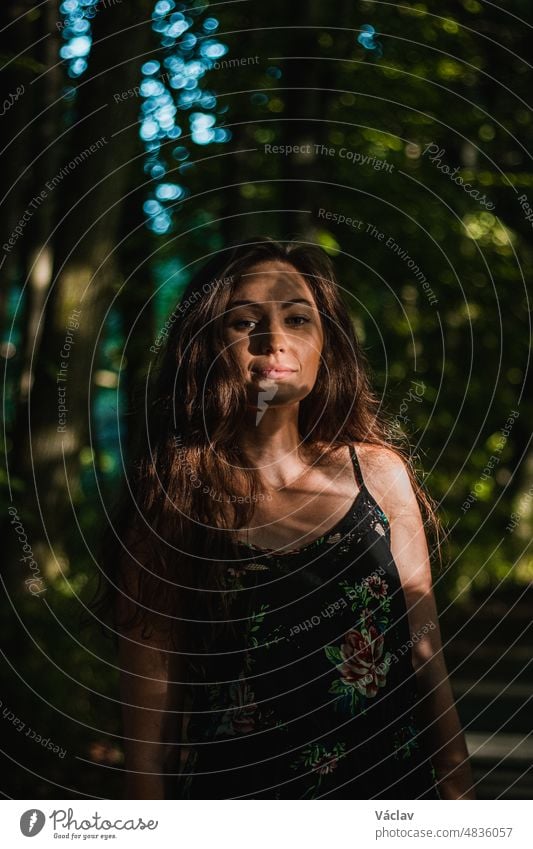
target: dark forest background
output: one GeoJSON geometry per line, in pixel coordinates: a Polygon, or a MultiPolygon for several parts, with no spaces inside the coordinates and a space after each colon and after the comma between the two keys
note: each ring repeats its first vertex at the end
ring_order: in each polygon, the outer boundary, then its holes
{"type": "Polygon", "coordinates": [[[3,549],[1,637],[2,793],[15,798],[120,798],[122,757],[116,659],[110,643],[95,629],[80,630],[79,616],[97,586],[97,545],[131,448],[131,402],[154,357],[150,350],[197,264],[226,245],[260,233],[321,244],[333,258],[385,408],[410,439],[418,470],[439,506],[447,532],[445,568],[434,576],[448,663],[482,798],[531,798],[531,642],[533,474],[529,288],[532,260],[533,190],[530,50],[533,19],[527,0],[498,5],[472,0],[436,4],[305,0],[207,3],[136,0],[50,0],[39,4],[15,0],[1,6],[1,158],[0,361],[3,367],[4,461],[0,489],[3,549]],[[268,153],[268,145],[308,145],[297,154],[268,153]]]}

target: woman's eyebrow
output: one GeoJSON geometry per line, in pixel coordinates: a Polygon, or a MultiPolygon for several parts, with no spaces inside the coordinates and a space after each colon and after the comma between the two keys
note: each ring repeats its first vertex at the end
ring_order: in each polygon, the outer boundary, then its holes
{"type": "MultiPolygon", "coordinates": [[[[276,301],[271,301],[255,302],[248,300],[241,300],[233,300],[228,306],[232,307],[244,305],[255,306],[259,306],[263,303],[268,303],[272,302],[279,303],[276,301]]],[[[298,298],[287,301],[283,301],[281,302],[283,309],[293,304],[303,304],[308,306],[312,308],[313,304],[308,300],[304,298],[298,298]]]]}

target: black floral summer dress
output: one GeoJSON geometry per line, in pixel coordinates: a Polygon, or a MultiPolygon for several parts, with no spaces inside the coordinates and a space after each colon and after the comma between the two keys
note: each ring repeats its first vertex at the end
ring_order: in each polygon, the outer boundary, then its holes
{"type": "Polygon", "coordinates": [[[220,638],[196,665],[197,678],[186,741],[188,754],[177,783],[175,798],[191,799],[240,798],[309,799],[438,798],[433,767],[424,749],[414,712],[418,696],[411,656],[411,641],[404,595],[390,547],[390,523],[364,484],[354,447],[350,448],[359,492],[347,514],[326,534],[303,548],[281,553],[238,542],[242,557],[229,565],[227,578],[237,636],[220,638]]]}

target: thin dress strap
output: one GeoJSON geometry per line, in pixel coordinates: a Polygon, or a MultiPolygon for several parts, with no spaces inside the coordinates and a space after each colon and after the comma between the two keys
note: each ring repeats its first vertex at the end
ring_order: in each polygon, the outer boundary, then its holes
{"type": "Polygon", "coordinates": [[[355,447],[352,444],[350,447],[350,452],[353,464],[355,477],[358,484],[361,490],[366,489],[362,473],[357,454],[355,447]]]}

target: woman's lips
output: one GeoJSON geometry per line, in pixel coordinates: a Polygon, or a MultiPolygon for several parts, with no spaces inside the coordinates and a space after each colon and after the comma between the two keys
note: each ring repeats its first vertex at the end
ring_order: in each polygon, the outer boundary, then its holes
{"type": "Polygon", "coordinates": [[[291,369],[279,368],[270,367],[272,368],[257,369],[253,369],[253,373],[259,375],[260,377],[275,378],[277,379],[289,376],[295,371],[291,369]]]}

